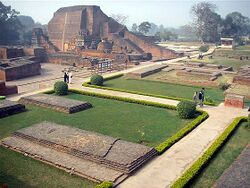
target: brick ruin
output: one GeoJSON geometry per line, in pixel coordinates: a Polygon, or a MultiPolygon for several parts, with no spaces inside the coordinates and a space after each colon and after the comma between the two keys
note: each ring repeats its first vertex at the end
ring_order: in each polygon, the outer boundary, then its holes
{"type": "Polygon", "coordinates": [[[25,110],[25,106],[21,104],[11,101],[4,99],[6,100],[0,100],[0,118],[1,118],[11,115],[18,113],[26,111],[25,110]]]}
{"type": "Polygon", "coordinates": [[[100,56],[109,53],[123,53],[132,57],[132,54],[137,54],[143,59],[150,59],[151,57],[159,59],[170,59],[178,57],[178,54],[171,50],[166,49],[156,45],[142,37],[128,31],[128,29],[103,13],[99,6],[74,6],[68,7],[61,8],[55,12],[53,17],[48,24],[48,31],[49,39],[53,45],[57,47],[61,51],[79,51],[83,53],[87,50],[96,50],[100,56]]]}
{"type": "Polygon", "coordinates": [[[117,185],[126,178],[130,174],[139,168],[148,161],[158,154],[155,149],[150,147],[130,142],[93,132],[87,131],[80,129],[61,125],[49,122],[42,122],[15,132],[10,136],[1,140],[0,145],[25,154],[25,155],[41,161],[76,175],[98,182],[106,181],[110,181],[117,185]]]}
{"type": "Polygon", "coordinates": [[[236,76],[234,76],[233,80],[234,81],[232,82],[237,84],[250,86],[250,66],[248,65],[244,65],[246,66],[242,66],[238,71],[236,76]]]}
{"type": "Polygon", "coordinates": [[[6,83],[4,81],[0,80],[0,95],[9,95],[18,93],[18,89],[17,86],[6,86],[6,83]]]}
{"type": "Polygon", "coordinates": [[[10,81],[19,79],[40,74],[41,68],[40,62],[46,62],[47,60],[47,53],[44,48],[40,47],[25,47],[5,46],[1,46],[0,49],[0,80],[6,81],[10,81]]]}

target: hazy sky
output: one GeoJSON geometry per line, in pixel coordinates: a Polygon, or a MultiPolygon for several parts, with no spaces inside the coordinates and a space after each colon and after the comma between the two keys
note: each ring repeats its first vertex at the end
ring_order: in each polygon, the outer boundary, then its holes
{"type": "MultiPolygon", "coordinates": [[[[190,8],[194,3],[200,1],[194,0],[185,0],[187,1],[179,0],[175,1],[171,0],[106,0],[25,0],[6,0],[2,1],[6,5],[11,5],[15,9],[19,11],[21,15],[27,15],[32,16],[34,20],[39,22],[43,24],[47,24],[52,17],[54,12],[61,7],[76,5],[99,5],[103,11],[106,15],[121,13],[129,17],[128,21],[126,25],[129,27],[134,23],[141,23],[142,21],[146,21],[153,22],[159,25],[162,24],[168,27],[177,27],[186,24],[190,23],[191,19],[190,14],[190,8]]],[[[226,1],[210,1],[217,5],[217,12],[224,17],[227,14],[234,11],[239,11],[245,16],[250,17],[250,0],[240,1],[242,0],[226,1]]]]}

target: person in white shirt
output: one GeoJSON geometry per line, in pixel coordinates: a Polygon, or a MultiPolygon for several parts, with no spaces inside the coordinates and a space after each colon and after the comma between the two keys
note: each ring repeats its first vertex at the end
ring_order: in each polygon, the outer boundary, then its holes
{"type": "Polygon", "coordinates": [[[72,84],[72,79],[73,75],[71,71],[68,73],[69,83],[70,84],[72,84]]]}

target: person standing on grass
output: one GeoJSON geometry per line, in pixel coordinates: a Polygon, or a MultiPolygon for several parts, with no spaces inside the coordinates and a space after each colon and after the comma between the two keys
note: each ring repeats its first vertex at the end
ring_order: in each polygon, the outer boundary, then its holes
{"type": "Polygon", "coordinates": [[[198,95],[197,91],[195,91],[193,96],[194,104],[197,105],[197,100],[198,98],[197,93],[198,95]]]}
{"type": "Polygon", "coordinates": [[[199,104],[201,108],[203,105],[203,94],[201,90],[198,95],[199,100],[199,104]]]}

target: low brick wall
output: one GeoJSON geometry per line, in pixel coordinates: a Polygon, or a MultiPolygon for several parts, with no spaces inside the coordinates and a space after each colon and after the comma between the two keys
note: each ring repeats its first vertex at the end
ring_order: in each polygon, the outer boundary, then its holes
{"type": "Polygon", "coordinates": [[[7,100],[6,99],[4,100],[0,100],[0,118],[4,117],[18,113],[23,112],[25,110],[25,106],[21,104],[7,100]]]}
{"type": "Polygon", "coordinates": [[[227,94],[225,98],[224,105],[228,107],[243,108],[244,108],[244,96],[237,95],[231,94],[227,94]]]}

